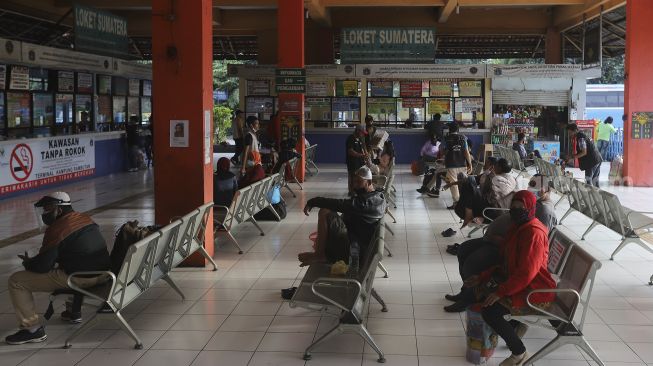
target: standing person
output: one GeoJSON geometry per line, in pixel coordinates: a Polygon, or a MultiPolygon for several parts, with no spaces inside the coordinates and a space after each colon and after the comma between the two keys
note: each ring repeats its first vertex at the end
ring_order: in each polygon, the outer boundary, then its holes
{"type": "Polygon", "coordinates": [[[346,143],[346,161],[348,173],[348,189],[349,195],[353,195],[353,180],[355,176],[355,172],[361,167],[365,165],[368,157],[367,151],[365,145],[365,137],[367,133],[365,125],[359,123],[355,128],[353,134],[348,137],[346,143]]]}
{"type": "Polygon", "coordinates": [[[262,164],[257,134],[260,125],[257,117],[253,116],[249,116],[246,121],[247,131],[243,138],[244,145],[243,146],[242,158],[241,175],[244,175],[247,169],[262,164]]]}
{"type": "MultiPolygon", "coordinates": [[[[456,181],[459,173],[461,173],[465,176],[472,171],[472,159],[468,149],[466,136],[458,133],[458,126],[454,123],[449,124],[449,133],[445,139],[445,162],[446,173],[445,180],[449,183],[456,181]]],[[[453,205],[446,207],[449,209],[454,209],[460,197],[459,191],[457,185],[453,185],[450,187],[453,200],[453,205]]],[[[429,191],[437,184],[437,173],[426,186],[425,192],[429,191]]]]}
{"type": "Polygon", "coordinates": [[[427,130],[427,135],[430,140],[434,138],[438,140],[438,141],[442,141],[443,137],[443,128],[441,120],[441,114],[437,113],[433,115],[432,120],[425,125],[425,129],[427,130]]]}
{"type": "Polygon", "coordinates": [[[597,147],[603,159],[607,159],[607,153],[611,136],[612,134],[616,132],[616,128],[612,124],[614,119],[610,116],[606,118],[603,124],[599,124],[598,129],[598,134],[597,147]]]}
{"type": "Polygon", "coordinates": [[[578,158],[580,171],[581,170],[585,172],[585,179],[587,184],[599,187],[599,179],[602,160],[600,152],[596,148],[592,139],[588,138],[583,132],[580,132],[577,125],[572,123],[566,127],[570,137],[575,137],[576,141],[576,154],[571,153],[568,157],[568,164],[578,158]]]}
{"type": "Polygon", "coordinates": [[[234,117],[232,121],[232,126],[233,136],[235,144],[235,151],[233,156],[230,161],[235,165],[240,164],[240,159],[243,149],[244,121],[244,114],[241,110],[237,109],[234,114],[234,117]]]}
{"type": "MultiPolygon", "coordinates": [[[[44,326],[40,323],[39,316],[36,312],[33,295],[34,291],[48,293],[58,289],[68,289],[69,274],[76,272],[107,271],[112,267],[106,244],[97,224],[86,214],[75,212],[71,205],[70,196],[64,192],[54,192],[43,197],[34,205],[41,213],[40,218],[43,224],[47,226],[38,255],[30,258],[27,253],[18,257],[22,259],[25,270],[16,272],[9,277],[8,288],[10,298],[19,322],[20,331],[5,338],[6,343],[12,345],[43,342],[47,339],[44,326]]],[[[101,275],[88,277],[75,277],[72,281],[75,285],[84,288],[92,287],[107,280],[108,276],[101,275]]],[[[62,312],[62,319],[75,323],[81,322],[81,309],[62,312]]]]}
{"type": "Polygon", "coordinates": [[[279,152],[281,141],[281,135],[280,120],[279,111],[276,111],[271,117],[270,121],[267,127],[267,131],[266,133],[269,138],[273,140],[275,150],[279,152]]]}
{"type": "Polygon", "coordinates": [[[126,136],[128,149],[128,153],[129,165],[128,172],[138,172],[138,154],[140,154],[140,141],[138,125],[137,121],[137,117],[133,116],[130,120],[126,127],[126,136]]]}

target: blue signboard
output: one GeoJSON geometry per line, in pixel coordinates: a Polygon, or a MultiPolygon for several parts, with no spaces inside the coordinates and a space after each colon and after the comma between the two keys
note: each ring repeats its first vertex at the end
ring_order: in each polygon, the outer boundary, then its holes
{"type": "Polygon", "coordinates": [[[371,27],[373,28],[343,28],[340,41],[341,57],[341,63],[380,63],[384,64],[399,63],[433,63],[435,58],[435,28],[422,27],[416,28],[371,27]]]}
{"type": "Polygon", "coordinates": [[[343,112],[356,111],[360,111],[360,98],[335,97],[337,98],[333,98],[332,105],[332,110],[335,112],[343,112]]]}
{"type": "Polygon", "coordinates": [[[376,97],[393,97],[393,81],[370,81],[371,87],[371,96],[376,97]]]}

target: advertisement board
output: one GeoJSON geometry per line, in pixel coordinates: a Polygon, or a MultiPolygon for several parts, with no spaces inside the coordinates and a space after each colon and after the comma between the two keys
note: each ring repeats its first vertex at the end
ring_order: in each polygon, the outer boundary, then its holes
{"type": "Polygon", "coordinates": [[[95,145],[93,136],[78,136],[74,137],[55,137],[44,139],[0,142],[0,195],[40,187],[44,185],[53,184],[94,174],[95,168],[95,145]]]}
{"type": "Polygon", "coordinates": [[[429,82],[430,86],[430,90],[429,95],[432,97],[451,97],[453,93],[452,82],[450,81],[432,80],[429,82]]]}

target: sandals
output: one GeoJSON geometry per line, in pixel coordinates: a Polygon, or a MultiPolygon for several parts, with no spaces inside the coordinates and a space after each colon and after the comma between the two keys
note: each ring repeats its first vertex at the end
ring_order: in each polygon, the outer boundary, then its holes
{"type": "Polygon", "coordinates": [[[448,229],[442,232],[441,235],[444,237],[450,237],[454,236],[457,232],[451,228],[448,228],[448,229]]]}

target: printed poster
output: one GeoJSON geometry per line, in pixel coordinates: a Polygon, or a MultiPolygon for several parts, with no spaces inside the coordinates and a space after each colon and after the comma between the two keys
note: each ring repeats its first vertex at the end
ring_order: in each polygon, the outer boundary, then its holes
{"type": "Polygon", "coordinates": [[[309,96],[318,96],[316,97],[325,96],[329,96],[329,90],[327,81],[308,81],[306,85],[306,94],[309,96]]]}
{"type": "Polygon", "coordinates": [[[653,112],[634,112],[632,115],[632,139],[651,139],[652,137],[653,116],[653,112]]]}
{"type": "Polygon", "coordinates": [[[78,93],[91,94],[93,93],[93,75],[89,73],[83,73],[79,72],[81,73],[77,73],[77,89],[78,93]]]}
{"type": "Polygon", "coordinates": [[[64,71],[58,71],[58,91],[64,93],[70,93],[74,92],[74,72],[64,71]]]}
{"type": "Polygon", "coordinates": [[[393,97],[393,81],[370,81],[371,91],[371,97],[393,97]]]}
{"type": "Polygon", "coordinates": [[[74,137],[56,137],[40,139],[0,142],[0,196],[11,193],[43,186],[95,174],[95,142],[93,136],[76,136],[74,137]]]}
{"type": "Polygon", "coordinates": [[[451,103],[450,99],[430,99],[428,105],[428,114],[433,115],[437,113],[442,115],[447,114],[451,114],[451,103]]]}
{"type": "Polygon", "coordinates": [[[10,89],[15,90],[29,90],[29,68],[25,66],[17,66],[15,65],[11,67],[10,85],[10,89]]]}
{"type": "Polygon", "coordinates": [[[170,147],[178,147],[185,148],[189,147],[189,120],[170,120],[170,147]]]}
{"type": "Polygon", "coordinates": [[[442,81],[430,80],[430,91],[429,95],[432,97],[451,97],[453,92],[452,83],[449,81],[442,81]]]}
{"type": "Polygon", "coordinates": [[[419,80],[410,80],[406,81],[400,81],[400,97],[421,97],[422,93],[422,82],[419,80]]]}
{"type": "Polygon", "coordinates": [[[337,80],[336,83],[336,96],[342,97],[347,96],[358,96],[358,80],[337,80]]]}
{"type": "Polygon", "coordinates": [[[458,81],[459,93],[459,97],[482,97],[482,82],[479,80],[469,80],[467,81],[458,81]]]}

